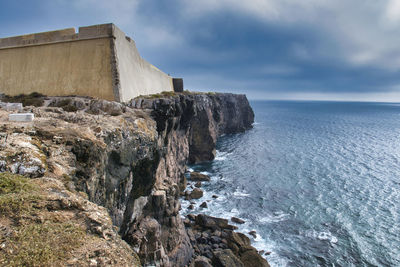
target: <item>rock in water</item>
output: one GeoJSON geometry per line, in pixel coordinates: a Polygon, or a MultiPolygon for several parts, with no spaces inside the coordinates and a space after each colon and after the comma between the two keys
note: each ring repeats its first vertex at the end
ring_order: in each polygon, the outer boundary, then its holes
{"type": "Polygon", "coordinates": [[[189,196],[190,196],[191,199],[198,199],[202,197],[203,196],[203,192],[202,190],[198,188],[194,188],[191,192],[189,196]]]}
{"type": "Polygon", "coordinates": [[[206,202],[204,202],[199,206],[202,208],[208,208],[208,206],[206,202]]]}
{"type": "Polygon", "coordinates": [[[202,174],[197,172],[191,172],[190,175],[190,180],[195,181],[210,181],[210,177],[207,175],[202,174]]]}
{"type": "Polygon", "coordinates": [[[266,260],[254,249],[253,248],[241,253],[240,259],[246,267],[268,267],[270,266],[266,260]]]}
{"type": "Polygon", "coordinates": [[[232,217],[231,220],[233,222],[239,224],[244,224],[245,222],[245,221],[241,219],[236,217],[232,217]]]}
{"type": "Polygon", "coordinates": [[[250,231],[249,234],[255,238],[257,238],[257,236],[256,231],[252,230],[254,231],[250,231]]]}

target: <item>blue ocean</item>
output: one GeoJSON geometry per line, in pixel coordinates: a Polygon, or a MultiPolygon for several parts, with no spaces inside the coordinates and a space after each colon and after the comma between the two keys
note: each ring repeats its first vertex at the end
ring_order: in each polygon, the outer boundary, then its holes
{"type": "MultiPolygon", "coordinates": [[[[202,184],[206,194],[196,202],[195,212],[229,219],[233,216],[246,220],[245,224],[239,225],[239,231],[246,233],[255,229],[257,234],[256,238],[250,236],[254,246],[267,252],[266,258],[272,266],[400,266],[400,104],[387,103],[294,101],[252,101],[255,114],[254,128],[242,134],[226,135],[219,138],[217,148],[217,156],[214,161],[192,166],[193,170],[209,174],[212,182],[202,184]],[[208,201],[208,209],[202,209],[198,205],[204,201],[208,201]],[[213,195],[219,196],[214,200],[213,195]]],[[[183,213],[187,212],[188,202],[182,202],[183,213]]]]}

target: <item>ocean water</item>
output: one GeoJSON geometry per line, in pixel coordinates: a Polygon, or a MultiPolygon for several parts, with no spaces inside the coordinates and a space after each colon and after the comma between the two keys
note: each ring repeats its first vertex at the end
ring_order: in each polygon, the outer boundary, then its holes
{"type": "MultiPolygon", "coordinates": [[[[245,233],[255,229],[258,238],[251,238],[255,247],[272,253],[266,257],[272,266],[400,266],[400,104],[378,103],[327,102],[255,101],[251,103],[256,115],[254,128],[242,134],[226,135],[219,139],[217,147],[218,153],[214,161],[192,166],[193,170],[208,173],[212,178],[210,183],[204,183],[205,196],[196,202],[196,208],[202,201],[208,201],[208,209],[197,208],[193,211],[226,218],[233,216],[243,218],[247,222],[238,228],[245,233]],[[217,199],[212,198],[213,194],[219,195],[217,199]]],[[[184,200],[182,214],[187,213],[188,202],[184,200]]]]}

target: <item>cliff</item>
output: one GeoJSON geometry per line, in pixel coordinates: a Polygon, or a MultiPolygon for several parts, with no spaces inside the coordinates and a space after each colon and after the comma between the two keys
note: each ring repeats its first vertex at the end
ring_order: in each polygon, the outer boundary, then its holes
{"type": "MultiPolygon", "coordinates": [[[[267,266],[266,261],[261,258],[250,245],[248,239],[233,232],[234,228],[225,223],[215,224],[216,217],[194,217],[185,226],[179,213],[180,207],[179,199],[185,189],[185,179],[186,163],[194,163],[214,158],[217,137],[222,134],[240,132],[250,128],[254,118],[253,112],[245,96],[231,94],[170,93],[137,98],[126,105],[96,99],[69,97],[57,97],[47,98],[39,96],[37,107],[24,107],[35,114],[35,121],[31,124],[25,124],[6,122],[1,127],[0,171],[14,173],[33,178],[45,184],[56,180],[72,195],[86,194],[90,203],[99,209],[105,208],[111,218],[114,229],[124,241],[115,239],[114,244],[125,241],[130,247],[124,247],[123,253],[130,255],[133,263],[137,254],[143,264],[153,264],[159,266],[182,266],[193,264],[195,260],[219,266],[232,266],[232,258],[236,266],[241,266],[249,255],[259,260],[254,266],[267,266]],[[212,251],[199,250],[198,241],[193,235],[193,231],[212,231],[220,231],[221,240],[212,251]]],[[[7,111],[0,111],[0,121],[6,121],[7,111]]],[[[87,234],[96,233],[86,225],[82,230],[87,234]]],[[[115,262],[115,266],[123,265],[116,259],[109,259],[115,262]]],[[[0,258],[5,255],[0,252],[0,258]]]]}

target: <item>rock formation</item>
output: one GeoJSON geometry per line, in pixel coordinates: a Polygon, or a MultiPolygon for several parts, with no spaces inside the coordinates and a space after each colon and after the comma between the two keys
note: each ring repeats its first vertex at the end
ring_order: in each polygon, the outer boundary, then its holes
{"type": "MultiPolygon", "coordinates": [[[[194,163],[214,159],[217,136],[224,134],[240,132],[250,128],[255,116],[244,95],[190,93],[184,92],[163,94],[137,98],[125,105],[119,103],[80,97],[53,97],[49,98],[39,95],[38,107],[28,106],[23,111],[35,113],[35,122],[28,124],[7,122],[2,125],[0,131],[0,171],[14,173],[37,179],[55,179],[62,182],[67,189],[74,194],[85,192],[91,202],[106,209],[120,235],[140,258],[142,264],[152,264],[158,266],[183,266],[206,260],[194,240],[187,234],[191,224],[184,225],[179,213],[180,207],[179,198],[186,185],[185,171],[187,163],[194,163]]],[[[234,251],[230,246],[217,246],[218,250],[208,254],[209,263],[218,266],[223,266],[232,252],[239,267],[256,253],[246,238],[244,245],[236,245],[240,250],[234,251]]],[[[0,110],[0,121],[6,121],[7,111],[0,110]]],[[[268,266],[266,265],[248,265],[244,266],[268,266]]],[[[266,260],[256,258],[261,262],[266,260]]]]}

